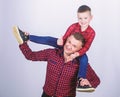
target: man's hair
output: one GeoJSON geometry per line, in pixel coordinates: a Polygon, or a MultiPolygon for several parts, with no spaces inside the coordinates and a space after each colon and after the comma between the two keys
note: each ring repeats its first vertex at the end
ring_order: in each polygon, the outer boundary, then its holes
{"type": "Polygon", "coordinates": [[[82,46],[84,46],[85,42],[85,39],[81,33],[77,32],[74,33],[70,35],[73,35],[75,39],[81,41],[82,42],[82,46]]]}
{"type": "Polygon", "coordinates": [[[85,11],[90,11],[91,13],[91,8],[90,7],[86,5],[83,5],[79,7],[77,11],[78,13],[87,12],[85,11]]]}

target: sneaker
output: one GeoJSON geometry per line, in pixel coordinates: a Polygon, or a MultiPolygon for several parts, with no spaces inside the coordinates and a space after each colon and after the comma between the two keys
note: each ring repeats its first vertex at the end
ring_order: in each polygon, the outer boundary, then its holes
{"type": "Polygon", "coordinates": [[[81,79],[80,81],[79,79],[78,84],[76,88],[76,91],[81,92],[91,92],[95,91],[95,88],[91,87],[88,85],[81,86],[80,83],[81,79]]]}
{"type": "Polygon", "coordinates": [[[76,91],[81,92],[91,92],[95,91],[95,88],[91,87],[88,85],[82,86],[78,85],[76,89],[76,91]]]}
{"type": "Polygon", "coordinates": [[[28,35],[24,35],[26,34],[22,31],[16,26],[14,26],[13,29],[13,33],[15,36],[19,44],[23,44],[21,43],[28,41],[29,40],[29,36],[28,35]]]}

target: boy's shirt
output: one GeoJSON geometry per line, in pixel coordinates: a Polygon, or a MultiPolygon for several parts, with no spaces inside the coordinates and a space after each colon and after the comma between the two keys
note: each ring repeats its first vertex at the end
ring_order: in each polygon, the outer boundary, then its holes
{"type": "Polygon", "coordinates": [[[90,26],[89,24],[88,28],[84,31],[81,31],[81,25],[80,27],[79,23],[75,23],[71,25],[67,30],[63,37],[64,42],[67,38],[69,36],[73,33],[78,32],[82,34],[85,39],[85,44],[83,48],[79,51],[80,56],[86,53],[86,51],[88,51],[90,47],[95,36],[95,32],[90,26]]]}

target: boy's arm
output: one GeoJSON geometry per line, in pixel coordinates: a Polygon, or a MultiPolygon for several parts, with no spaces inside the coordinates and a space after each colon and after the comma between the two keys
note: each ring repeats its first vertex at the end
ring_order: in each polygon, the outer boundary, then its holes
{"type": "Polygon", "coordinates": [[[79,52],[79,56],[80,56],[86,53],[89,49],[95,37],[95,33],[96,32],[92,31],[90,32],[89,33],[89,39],[87,39],[85,44],[83,48],[81,48],[79,52]]]}
{"type": "Polygon", "coordinates": [[[75,27],[76,29],[76,23],[71,25],[70,25],[63,36],[61,37],[63,38],[59,38],[57,41],[57,43],[59,46],[63,46],[65,42],[69,35],[70,36],[72,32],[73,34],[75,27]]]}
{"type": "Polygon", "coordinates": [[[34,61],[47,61],[48,57],[49,54],[47,54],[47,50],[36,51],[35,53],[35,51],[33,52],[29,47],[26,42],[20,45],[19,46],[19,47],[23,54],[26,58],[26,59],[34,61]]]}
{"type": "Polygon", "coordinates": [[[76,24],[72,24],[72,25],[68,27],[68,28],[63,36],[63,42],[65,42],[68,37],[69,36],[70,36],[72,32],[73,34],[75,27],[76,29],[76,24]]]}

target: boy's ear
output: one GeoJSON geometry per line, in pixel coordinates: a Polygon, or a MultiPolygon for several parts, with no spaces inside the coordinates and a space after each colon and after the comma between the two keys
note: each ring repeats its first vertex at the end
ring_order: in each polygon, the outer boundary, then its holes
{"type": "Polygon", "coordinates": [[[92,14],[91,17],[91,21],[93,17],[93,16],[92,14]]]}

